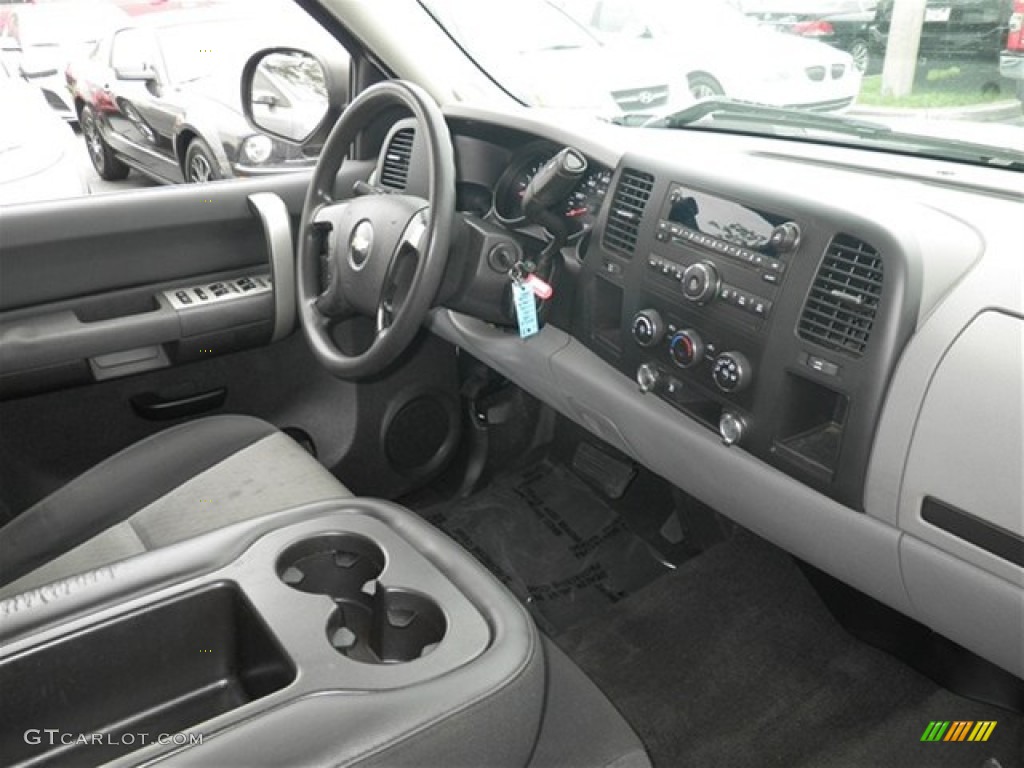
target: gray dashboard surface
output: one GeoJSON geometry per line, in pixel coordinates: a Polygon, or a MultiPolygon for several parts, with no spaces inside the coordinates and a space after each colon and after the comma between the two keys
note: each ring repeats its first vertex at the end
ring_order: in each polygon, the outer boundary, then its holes
{"type": "Polygon", "coordinates": [[[648,131],[564,120],[552,128],[542,117],[497,115],[463,106],[448,109],[456,134],[464,123],[476,137],[487,136],[486,124],[577,147],[603,163],[619,167],[627,155],[630,167],[741,199],[772,200],[774,208],[842,228],[868,232],[890,244],[919,274],[911,331],[899,361],[887,375],[885,400],[873,434],[862,512],[839,504],[735,447],[725,448],[705,426],[638,390],[633,382],[564,331],[550,327],[527,342],[457,313],[437,311],[430,325],[435,332],[474,354],[566,415],[694,495],[772,541],[1021,676],[1024,672],[1024,579],[1021,568],[922,522],[916,506],[923,494],[948,495],[961,507],[1018,534],[1022,529],[1021,447],[1024,435],[1021,413],[1020,317],[1024,317],[1024,262],[1020,251],[1019,224],[1024,218],[1024,187],[1017,173],[913,157],[884,156],[847,148],[694,132],[648,131]],[[970,617],[936,585],[957,583],[959,593],[975,595],[978,604],[1002,607],[970,617]],[[972,324],[987,309],[1002,319],[994,329],[991,318],[972,324]],[[956,362],[968,352],[973,363],[956,362]],[[999,435],[991,434],[998,415],[999,435]]]}

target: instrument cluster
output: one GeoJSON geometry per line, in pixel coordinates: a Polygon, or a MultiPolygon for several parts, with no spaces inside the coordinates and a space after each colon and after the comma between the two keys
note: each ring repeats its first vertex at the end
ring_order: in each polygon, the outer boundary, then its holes
{"type": "MultiPolygon", "coordinates": [[[[505,225],[516,226],[524,223],[522,199],[528,185],[536,173],[561,149],[547,142],[534,142],[517,151],[495,185],[493,209],[495,217],[505,225]]],[[[592,227],[606,195],[612,178],[612,169],[590,162],[587,170],[579,182],[565,200],[562,214],[568,224],[573,237],[577,237],[592,227]]]]}

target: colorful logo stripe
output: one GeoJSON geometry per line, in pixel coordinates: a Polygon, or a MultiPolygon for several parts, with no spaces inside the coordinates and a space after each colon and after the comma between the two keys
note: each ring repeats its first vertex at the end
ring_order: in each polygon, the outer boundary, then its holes
{"type": "Polygon", "coordinates": [[[988,741],[998,721],[931,721],[920,738],[921,742],[935,742],[939,741],[954,742],[970,741],[975,742],[983,742],[988,741]]]}

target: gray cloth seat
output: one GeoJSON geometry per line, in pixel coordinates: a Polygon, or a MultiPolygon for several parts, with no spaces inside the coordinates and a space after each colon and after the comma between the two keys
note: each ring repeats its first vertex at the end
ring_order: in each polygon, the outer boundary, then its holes
{"type": "Polygon", "coordinates": [[[310,502],[352,495],[339,481],[292,439],[261,419],[234,415],[203,418],[164,430],[117,453],[29,508],[0,530],[0,598],[141,553],[169,545],[233,523],[310,502]]]}
{"type": "MultiPolygon", "coordinates": [[[[165,430],[117,453],[41,501],[0,530],[0,599],[155,549],[168,546],[230,524],[313,502],[352,496],[347,489],[299,445],[265,421],[243,416],[220,416],[201,419],[165,430]]],[[[530,703],[543,707],[539,732],[529,768],[651,768],[641,741],[607,699],[565,654],[549,641],[543,642],[546,674],[543,700],[530,703]]],[[[467,556],[452,545],[452,557],[467,556]]]]}

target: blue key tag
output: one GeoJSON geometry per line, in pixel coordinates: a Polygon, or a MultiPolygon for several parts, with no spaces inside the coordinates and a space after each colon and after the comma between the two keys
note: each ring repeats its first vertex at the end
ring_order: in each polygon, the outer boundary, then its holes
{"type": "Polygon", "coordinates": [[[519,334],[521,338],[526,339],[539,333],[539,326],[534,293],[531,287],[520,281],[514,281],[512,285],[513,298],[518,325],[519,334]]]}

